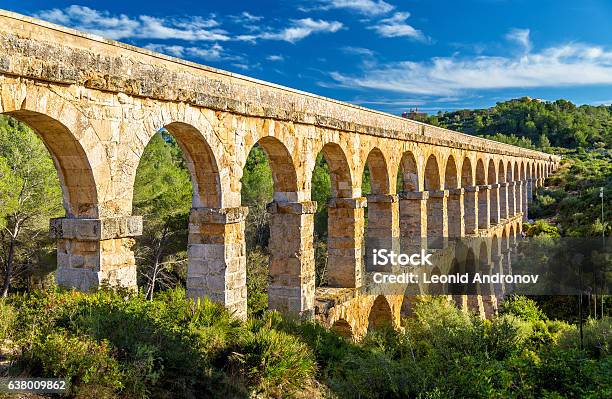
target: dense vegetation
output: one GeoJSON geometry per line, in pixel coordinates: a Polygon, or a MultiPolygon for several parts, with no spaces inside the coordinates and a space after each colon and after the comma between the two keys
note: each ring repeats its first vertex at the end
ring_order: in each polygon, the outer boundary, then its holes
{"type": "Polygon", "coordinates": [[[605,230],[605,236],[610,236],[612,226],[609,222],[612,218],[612,208],[609,203],[612,196],[612,149],[605,148],[587,151],[583,149],[564,153],[565,159],[560,169],[547,181],[547,187],[540,188],[534,197],[534,201],[530,206],[530,217],[534,219],[547,219],[558,227],[560,234],[569,237],[600,237],[605,230]],[[604,187],[604,214],[602,220],[600,188],[604,187]]]}
{"type": "MultiPolygon", "coordinates": [[[[455,397],[612,397],[611,318],[586,319],[583,350],[577,334],[577,297],[549,297],[529,299],[518,297],[504,301],[502,314],[489,322],[460,312],[442,298],[422,298],[401,332],[388,328],[370,332],[360,343],[352,343],[314,323],[287,320],[267,311],[269,225],[266,204],[272,200],[272,176],[265,152],[258,145],[252,149],[243,172],[242,203],[250,209],[246,227],[249,322],[232,321],[225,311],[205,300],[195,304],[183,299],[186,270],[187,226],[192,187],[179,146],[167,132],[161,130],[152,138],[143,155],[135,181],[134,213],[145,217],[144,233],[135,246],[141,292],[126,299],[126,293],[101,292],[90,295],[61,291],[52,285],[55,245],[47,236],[48,218],[62,216],[61,195],[57,174],[42,142],[29,129],[11,118],[0,118],[0,287],[10,296],[0,302],[0,377],[10,366],[10,374],[69,377],[76,397],[289,397],[432,398],[455,397]]],[[[509,143],[562,154],[563,166],[534,197],[526,230],[529,236],[597,237],[611,234],[609,199],[612,195],[612,108],[576,106],[564,100],[545,102],[524,98],[501,103],[490,109],[439,113],[427,122],[509,143]],[[602,220],[599,187],[605,187],[606,206],[602,220]]],[[[330,195],[330,174],[323,156],[318,156],[312,180],[312,198],[320,205],[315,218],[315,243],[318,285],[325,284],[327,221],[326,202],[330,195]]],[[[365,167],[362,192],[369,192],[369,172],[365,167]]]]}
{"type": "Polygon", "coordinates": [[[14,286],[25,289],[36,280],[44,280],[44,276],[53,270],[55,262],[53,255],[55,244],[48,236],[49,219],[63,215],[62,196],[57,173],[53,163],[43,143],[30,129],[13,119],[0,117],[0,272],[0,292],[3,297],[8,294],[11,280],[14,286]]]}
{"type": "Polygon", "coordinates": [[[501,315],[488,321],[461,312],[444,298],[423,298],[414,306],[414,316],[406,320],[403,333],[388,327],[370,332],[360,343],[352,343],[315,323],[286,320],[274,313],[242,323],[231,319],[223,309],[205,300],[197,303],[185,300],[183,289],[166,290],[150,301],[142,295],[126,299],[124,295],[103,291],[90,295],[51,289],[24,295],[13,295],[0,304],[0,341],[10,345],[11,373],[66,377],[72,382],[72,393],[77,397],[178,398],[213,397],[258,397],[419,398],[565,397],[604,398],[612,396],[611,319],[592,320],[584,327],[585,347],[580,350],[577,328],[564,322],[547,320],[533,302],[521,297],[505,302],[501,315]]]}
{"type": "Polygon", "coordinates": [[[459,131],[529,148],[549,149],[550,146],[569,148],[612,147],[612,106],[591,106],[587,105],[577,106],[566,100],[550,102],[524,97],[523,98],[502,102],[489,109],[464,110],[442,113],[427,118],[426,122],[459,131]]]}

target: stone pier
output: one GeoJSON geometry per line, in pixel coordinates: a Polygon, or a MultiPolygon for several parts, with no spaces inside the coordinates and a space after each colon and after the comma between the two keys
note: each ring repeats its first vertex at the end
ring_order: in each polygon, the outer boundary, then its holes
{"type": "Polygon", "coordinates": [[[268,211],[270,215],[270,239],[268,249],[270,253],[270,284],[268,290],[268,300],[270,308],[307,318],[313,316],[314,306],[315,274],[313,240],[314,214],[317,208],[316,202],[309,201],[305,202],[273,202],[268,205],[268,211]]]}
{"type": "Polygon", "coordinates": [[[194,299],[206,296],[217,302],[222,302],[237,317],[245,320],[247,313],[246,264],[246,253],[244,237],[245,222],[248,211],[244,206],[234,208],[191,208],[189,222],[187,288],[187,296],[194,299]]]}
{"type": "Polygon", "coordinates": [[[58,218],[50,220],[50,235],[57,240],[57,256],[58,268],[56,274],[57,285],[87,291],[105,284],[112,286],[121,286],[128,289],[137,290],[137,284],[136,265],[132,248],[135,242],[134,237],[142,235],[142,218],[138,216],[129,216],[99,219],[58,218]]]}
{"type": "Polygon", "coordinates": [[[327,284],[331,287],[339,287],[356,288],[362,286],[363,270],[363,259],[364,209],[366,205],[366,199],[362,197],[356,198],[332,198],[328,203],[328,253],[327,284]]]}

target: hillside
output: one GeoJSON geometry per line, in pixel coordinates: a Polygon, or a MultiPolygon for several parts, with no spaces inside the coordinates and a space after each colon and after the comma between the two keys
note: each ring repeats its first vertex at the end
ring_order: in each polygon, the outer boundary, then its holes
{"type": "Polygon", "coordinates": [[[486,109],[463,110],[441,113],[428,117],[425,122],[474,135],[482,136],[525,147],[545,150],[551,147],[576,148],[580,147],[593,148],[612,148],[612,106],[595,106],[585,105],[577,106],[569,101],[561,99],[551,102],[525,97],[497,103],[494,107],[486,109]]]}

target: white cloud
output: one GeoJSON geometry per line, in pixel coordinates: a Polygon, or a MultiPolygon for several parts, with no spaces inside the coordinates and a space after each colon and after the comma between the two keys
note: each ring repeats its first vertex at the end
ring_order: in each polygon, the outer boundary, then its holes
{"type": "Polygon", "coordinates": [[[250,22],[254,22],[262,20],[264,18],[261,16],[257,16],[250,13],[246,11],[244,11],[237,17],[240,19],[244,21],[250,22]]]}
{"type": "Polygon", "coordinates": [[[245,71],[253,69],[259,69],[260,66],[262,66],[258,63],[254,64],[240,63],[232,63],[231,65],[237,68],[245,71]]]}
{"type": "Polygon", "coordinates": [[[239,57],[227,54],[222,46],[216,43],[208,47],[187,47],[179,45],[152,44],[145,45],[144,48],[176,57],[183,58],[194,58],[209,61],[233,60],[242,59],[239,57]]]}
{"type": "Polygon", "coordinates": [[[410,99],[412,98],[404,99],[400,98],[398,99],[393,98],[389,99],[366,100],[356,99],[349,102],[359,105],[378,105],[389,106],[402,107],[423,105],[427,103],[422,98],[418,98],[410,99]]]}
{"type": "Polygon", "coordinates": [[[250,27],[255,23],[260,21],[264,18],[263,16],[255,15],[246,11],[243,11],[242,13],[235,15],[229,15],[228,18],[232,21],[237,24],[243,24],[248,27],[250,27]]]}
{"type": "Polygon", "coordinates": [[[368,28],[376,31],[378,35],[386,38],[401,37],[408,37],[419,40],[423,40],[426,38],[421,31],[416,29],[405,22],[411,14],[407,12],[396,12],[391,17],[383,19],[368,28]]]}
{"type": "Polygon", "coordinates": [[[379,15],[387,13],[391,11],[396,7],[382,0],[320,0],[319,5],[312,8],[304,8],[304,11],[309,11],[313,9],[323,10],[338,9],[346,9],[358,12],[365,15],[379,15]]]}
{"type": "Polygon", "coordinates": [[[216,28],[219,24],[214,18],[205,18],[198,16],[181,19],[170,19],[141,15],[135,18],[131,18],[124,14],[114,15],[107,11],[100,11],[87,7],[75,5],[62,9],[45,10],[35,13],[35,17],[71,27],[116,40],[137,38],[138,39],[175,39],[195,41],[226,41],[231,39],[224,30],[216,28]]]}
{"type": "Polygon", "coordinates": [[[334,33],[341,29],[344,25],[340,22],[336,21],[315,20],[311,18],[303,18],[305,19],[291,20],[290,26],[278,31],[265,31],[254,34],[245,35],[241,35],[237,37],[238,40],[254,42],[259,39],[286,41],[292,43],[294,43],[316,33],[334,33]]]}
{"type": "Polygon", "coordinates": [[[266,57],[267,60],[275,62],[280,61],[284,61],[284,57],[281,55],[270,55],[266,57]]]}
{"type": "Polygon", "coordinates": [[[355,55],[370,57],[374,56],[374,52],[371,50],[366,48],[350,46],[346,46],[341,49],[344,53],[348,54],[355,55]]]}
{"type": "Polygon", "coordinates": [[[386,91],[424,95],[444,96],[461,94],[471,90],[480,90],[514,88],[579,86],[601,84],[612,84],[612,51],[596,46],[577,43],[570,43],[563,45],[544,49],[539,52],[529,52],[514,56],[477,56],[470,58],[448,57],[439,57],[420,62],[408,61],[398,62],[385,65],[375,64],[366,65],[362,74],[355,76],[334,72],[329,75],[337,84],[347,87],[384,90],[386,91]]]}
{"type": "Polygon", "coordinates": [[[530,29],[521,29],[515,28],[506,34],[506,39],[517,43],[524,48],[525,52],[529,52],[531,50],[530,33],[530,29]]]}

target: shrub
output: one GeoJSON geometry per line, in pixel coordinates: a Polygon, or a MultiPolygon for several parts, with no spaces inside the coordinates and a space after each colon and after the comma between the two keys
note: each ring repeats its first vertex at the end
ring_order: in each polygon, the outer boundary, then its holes
{"type": "Polygon", "coordinates": [[[541,236],[554,237],[560,237],[558,229],[554,226],[543,220],[536,220],[533,224],[529,224],[525,223],[524,228],[526,228],[526,235],[529,237],[537,237],[541,236]]]}
{"type": "Polygon", "coordinates": [[[609,397],[612,392],[612,378],[610,374],[611,358],[599,362],[586,358],[584,352],[577,350],[565,350],[553,346],[540,353],[540,362],[534,365],[532,372],[535,397],[563,397],[586,398],[600,398],[609,397]]]}
{"type": "Polygon", "coordinates": [[[524,345],[533,333],[532,325],[529,323],[511,314],[505,314],[494,319],[490,325],[487,335],[487,344],[488,350],[492,357],[499,360],[502,360],[521,351],[524,345]]]}
{"type": "Polygon", "coordinates": [[[314,384],[314,379],[316,368],[314,356],[307,346],[297,338],[284,332],[273,329],[268,326],[262,326],[257,323],[250,323],[254,331],[243,335],[229,357],[230,367],[234,373],[243,376],[254,389],[256,393],[274,397],[290,397],[314,384]]]}
{"type": "Polygon", "coordinates": [[[285,318],[274,312],[243,322],[235,320],[225,309],[205,299],[196,301],[186,300],[182,288],[161,292],[151,302],[140,295],[100,291],[90,295],[54,290],[10,297],[0,308],[2,314],[17,312],[9,332],[21,349],[21,356],[11,374],[35,376],[66,375],[73,381],[73,394],[79,397],[171,398],[278,397],[406,398],[468,397],[475,398],[504,397],[598,397],[597,392],[610,393],[610,320],[590,321],[585,326],[585,351],[578,350],[575,327],[562,322],[547,320],[532,300],[524,297],[511,297],[502,304],[502,315],[485,321],[461,311],[445,298],[421,297],[414,303],[412,317],[405,320],[405,331],[384,328],[371,331],[359,342],[351,342],[316,322],[285,318]]]}
{"type": "Polygon", "coordinates": [[[268,298],[267,291],[269,279],[269,255],[265,253],[263,249],[258,247],[247,253],[247,287],[248,295],[247,302],[249,315],[257,315],[261,316],[268,306],[268,298]]]}
{"type": "Polygon", "coordinates": [[[523,296],[513,295],[505,298],[500,307],[501,313],[513,315],[523,320],[532,322],[540,320],[546,320],[546,316],[538,307],[535,301],[523,296]]]}
{"type": "Polygon", "coordinates": [[[57,332],[49,335],[35,342],[31,351],[24,356],[30,360],[30,365],[36,364],[40,366],[43,375],[47,377],[66,378],[70,383],[73,393],[94,390],[98,393],[97,397],[111,396],[116,391],[123,387],[119,363],[113,358],[111,349],[107,341],[98,342],[86,336],[70,336],[65,332],[57,332]]]}
{"type": "MultiPolygon", "coordinates": [[[[594,357],[602,358],[612,354],[612,318],[608,317],[601,319],[588,319],[583,326],[583,348],[594,357]]],[[[580,340],[579,329],[575,326],[572,328],[567,329],[560,333],[559,344],[562,348],[572,349],[580,348],[580,340]]]]}
{"type": "Polygon", "coordinates": [[[466,354],[477,353],[483,349],[484,342],[481,338],[484,334],[484,326],[482,320],[474,316],[468,315],[457,308],[444,297],[429,297],[415,303],[413,310],[414,317],[406,320],[405,329],[410,341],[415,343],[415,349],[421,353],[434,352],[447,359],[466,354]]]}
{"type": "Polygon", "coordinates": [[[6,340],[11,339],[16,322],[17,317],[17,313],[13,307],[4,300],[0,299],[0,347],[5,339],[6,340]]]}

